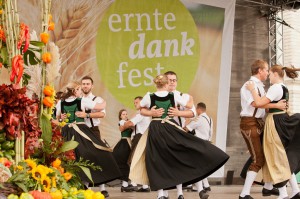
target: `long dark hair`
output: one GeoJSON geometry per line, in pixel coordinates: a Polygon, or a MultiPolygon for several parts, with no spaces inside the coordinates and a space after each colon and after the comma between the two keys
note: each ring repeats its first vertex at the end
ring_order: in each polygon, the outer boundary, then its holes
{"type": "Polygon", "coordinates": [[[127,113],[127,110],[125,109],[121,109],[119,112],[119,121],[122,120],[121,116],[122,112],[126,111],[127,113]]]}

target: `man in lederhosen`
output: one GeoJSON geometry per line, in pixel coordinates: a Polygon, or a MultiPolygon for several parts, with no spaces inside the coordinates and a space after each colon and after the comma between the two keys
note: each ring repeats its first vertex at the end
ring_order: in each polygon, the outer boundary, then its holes
{"type": "MultiPolygon", "coordinates": [[[[242,109],[240,114],[241,118],[240,125],[241,133],[245,141],[249,151],[251,155],[251,163],[246,174],[246,178],[244,184],[241,194],[239,195],[239,199],[253,199],[250,195],[250,190],[259,170],[260,170],[265,162],[261,141],[264,125],[263,119],[265,115],[265,108],[271,108],[271,106],[276,106],[273,108],[286,109],[286,102],[280,102],[276,104],[269,104],[268,107],[260,107],[256,106],[250,91],[246,89],[245,84],[244,84],[240,91],[241,97],[241,107],[242,109]]],[[[263,81],[267,80],[269,72],[268,65],[266,61],[260,60],[256,60],[251,66],[251,71],[252,75],[250,79],[255,84],[255,88],[261,97],[267,94],[265,93],[263,81]]],[[[275,195],[279,195],[278,189],[273,188],[273,184],[269,182],[265,182],[264,187],[262,191],[263,196],[275,195]]]]}

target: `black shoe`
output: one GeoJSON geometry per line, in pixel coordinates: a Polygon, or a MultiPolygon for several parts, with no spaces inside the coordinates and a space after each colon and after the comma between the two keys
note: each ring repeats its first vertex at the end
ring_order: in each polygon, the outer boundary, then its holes
{"type": "Polygon", "coordinates": [[[126,187],[122,186],[121,187],[121,192],[130,192],[134,191],[134,187],[129,185],[129,186],[126,187]]]}
{"type": "Polygon", "coordinates": [[[128,185],[133,187],[133,191],[138,191],[139,190],[138,186],[128,185]]]}
{"type": "Polygon", "coordinates": [[[246,195],[243,197],[239,196],[239,199],[253,199],[250,195],[246,195]]]}
{"type": "Polygon", "coordinates": [[[169,199],[167,197],[163,196],[160,197],[156,199],[169,199]]]}
{"type": "Polygon", "coordinates": [[[108,192],[105,190],[101,191],[101,192],[104,196],[106,198],[110,197],[109,196],[108,192]]]}
{"type": "Polygon", "coordinates": [[[209,187],[204,187],[205,192],[207,192],[211,191],[211,188],[209,187]]]}
{"type": "Polygon", "coordinates": [[[200,199],[206,199],[210,196],[203,190],[199,192],[199,195],[200,199]]]}
{"type": "Polygon", "coordinates": [[[279,196],[279,190],[278,189],[274,187],[272,190],[269,190],[265,188],[262,189],[262,195],[265,196],[271,196],[272,195],[279,196]]]}
{"type": "Polygon", "coordinates": [[[300,193],[299,191],[296,195],[289,199],[300,199],[300,193]]]}
{"type": "Polygon", "coordinates": [[[142,187],[135,192],[150,192],[150,188],[149,187],[147,188],[142,188],[142,187]]]}
{"type": "Polygon", "coordinates": [[[183,195],[179,195],[178,198],[179,199],[184,199],[183,195]]]}

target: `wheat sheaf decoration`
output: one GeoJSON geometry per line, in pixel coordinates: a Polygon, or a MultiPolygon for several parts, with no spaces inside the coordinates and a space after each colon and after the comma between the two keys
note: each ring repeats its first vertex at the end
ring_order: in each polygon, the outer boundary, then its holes
{"type": "Polygon", "coordinates": [[[83,76],[98,73],[96,57],[95,47],[97,30],[102,16],[104,12],[112,2],[111,0],[76,0],[66,1],[52,0],[52,6],[53,19],[55,23],[55,29],[50,39],[59,47],[62,63],[60,72],[61,76],[56,83],[56,87],[61,89],[70,81],[76,79],[81,79],[83,76]]]}

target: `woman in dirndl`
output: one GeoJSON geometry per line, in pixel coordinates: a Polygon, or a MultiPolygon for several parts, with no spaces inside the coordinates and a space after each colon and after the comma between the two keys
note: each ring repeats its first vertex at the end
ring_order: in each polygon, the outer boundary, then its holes
{"type": "Polygon", "coordinates": [[[112,181],[113,180],[118,178],[121,174],[117,164],[112,154],[112,149],[106,147],[106,144],[97,137],[93,132],[84,122],[84,118],[80,118],[76,116],[76,111],[83,111],[87,108],[88,109],[92,109],[103,110],[107,104],[105,102],[101,103],[97,103],[87,98],[80,98],[81,94],[81,87],[80,83],[76,82],[70,82],[67,86],[65,92],[63,93],[61,101],[58,102],[56,107],[57,109],[57,118],[64,118],[68,113],[68,123],[62,129],[62,134],[66,141],[72,140],[73,139],[79,143],[75,150],[76,161],[83,157],[84,160],[88,160],[95,165],[101,167],[101,170],[96,170],[90,169],[93,182],[82,172],[79,173],[81,179],[84,184],[93,183],[97,185],[112,181]]]}
{"type": "MultiPolygon", "coordinates": [[[[148,135],[145,148],[145,164],[147,175],[140,172],[138,175],[147,176],[150,183],[151,189],[158,191],[158,199],[165,199],[163,190],[175,188],[177,184],[182,184],[186,185],[195,183],[207,177],[225,164],[229,157],[227,154],[209,142],[201,139],[185,132],[175,121],[173,118],[168,117],[167,113],[170,107],[177,107],[178,104],[188,108],[192,107],[193,102],[191,101],[187,103],[179,94],[170,93],[167,91],[168,79],[166,75],[158,75],[154,80],[157,90],[155,93],[147,93],[139,104],[143,107],[150,109],[156,105],[156,109],[163,108],[165,113],[160,117],[153,117],[147,133],[142,136],[148,135]]],[[[135,164],[135,158],[134,156],[132,164],[135,164]]],[[[143,142],[141,141],[138,145],[143,142]]]]}
{"type": "MultiPolygon", "coordinates": [[[[128,184],[129,178],[129,173],[130,167],[128,163],[128,161],[131,151],[131,136],[133,129],[129,128],[124,130],[121,133],[121,140],[117,143],[115,147],[114,146],[113,154],[117,163],[122,174],[120,178],[118,179],[122,180],[121,192],[126,191],[124,192],[129,192],[133,191],[133,187],[132,186],[128,184]]],[[[125,122],[128,121],[128,115],[126,109],[121,109],[119,112],[119,126],[124,126],[125,122]]]]}
{"type": "MultiPolygon", "coordinates": [[[[297,182],[295,174],[300,171],[300,114],[298,113],[290,115],[285,111],[271,108],[267,115],[264,129],[263,146],[266,162],[263,168],[263,180],[266,182],[273,182],[274,186],[279,188],[280,193],[279,198],[287,198],[296,199],[300,198],[299,188],[297,182]],[[286,189],[286,183],[289,182],[292,188],[292,192],[289,198],[286,189]]],[[[260,97],[254,88],[254,85],[249,81],[246,88],[251,91],[256,105],[263,106],[269,103],[276,103],[284,98],[288,103],[289,97],[289,93],[287,87],[283,84],[284,74],[293,79],[298,77],[297,73],[300,69],[292,67],[284,67],[277,65],[275,65],[270,68],[269,78],[272,85],[265,96],[260,97]]]]}

